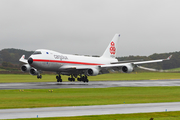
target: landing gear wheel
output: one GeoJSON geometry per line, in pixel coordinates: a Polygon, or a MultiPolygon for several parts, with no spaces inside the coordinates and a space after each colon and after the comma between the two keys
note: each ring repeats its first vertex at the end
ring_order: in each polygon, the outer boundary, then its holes
{"type": "Polygon", "coordinates": [[[56,76],[57,82],[62,82],[61,76],[59,75],[60,76],[56,76]]]}
{"type": "Polygon", "coordinates": [[[81,81],[81,78],[77,78],[78,81],[81,81]]]}
{"type": "Polygon", "coordinates": [[[74,82],[75,80],[75,78],[70,78],[69,76],[68,80],[71,82],[74,82]]]}
{"type": "Polygon", "coordinates": [[[42,77],[42,75],[37,75],[37,79],[41,79],[42,77]]]}
{"type": "Polygon", "coordinates": [[[79,76],[81,77],[76,79],[81,82],[81,81],[85,83],[85,82],[89,82],[89,81],[86,75],[84,76],[79,76]]]}
{"type": "Polygon", "coordinates": [[[67,79],[71,82],[74,82],[75,80],[75,78],[73,78],[78,76],[76,75],[70,75],[72,76],[67,79]]]}

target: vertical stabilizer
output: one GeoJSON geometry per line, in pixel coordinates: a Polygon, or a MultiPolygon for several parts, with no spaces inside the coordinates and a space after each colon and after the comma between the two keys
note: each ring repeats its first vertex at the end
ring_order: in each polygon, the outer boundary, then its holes
{"type": "Polygon", "coordinates": [[[109,44],[105,51],[101,57],[110,58],[115,58],[116,56],[117,51],[117,47],[118,39],[120,38],[120,34],[115,34],[115,35],[112,40],[109,44]]]}

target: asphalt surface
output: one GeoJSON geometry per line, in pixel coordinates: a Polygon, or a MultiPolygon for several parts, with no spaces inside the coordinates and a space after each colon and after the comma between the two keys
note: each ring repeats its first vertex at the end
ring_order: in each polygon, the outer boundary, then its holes
{"type": "Polygon", "coordinates": [[[136,87],[153,86],[180,86],[180,79],[176,79],[174,80],[144,80],[126,81],[91,81],[87,83],[79,82],[64,82],[60,83],[54,82],[46,82],[28,83],[0,83],[0,89],[41,89],[58,88],[99,88],[116,87],[136,87]]]}
{"type": "Polygon", "coordinates": [[[159,112],[172,111],[180,111],[180,102],[173,102],[171,103],[156,103],[138,104],[124,104],[110,105],[106,105],[88,106],[83,106],[65,107],[57,107],[39,108],[34,108],[16,109],[12,109],[0,110],[0,118],[2,119],[6,119],[25,118],[32,118],[55,117],[59,117],[76,116],[95,115],[115,114],[119,114],[138,113],[159,112]]]}
{"type": "MultiPolygon", "coordinates": [[[[36,108],[14,109],[0,109],[0,119],[8,119],[23,118],[27,118],[48,117],[59,117],[74,116],[95,115],[114,114],[118,114],[139,113],[153,112],[174,111],[180,111],[180,102],[173,102],[171,103],[158,103],[136,104],[127,104],[109,105],[87,106],[82,106],[62,107],[58,107],[36,108]]],[[[146,80],[124,81],[90,81],[89,83],[75,82],[64,82],[60,83],[52,82],[27,83],[0,83],[0,89],[37,89],[60,88],[58,89],[65,88],[96,88],[117,87],[134,87],[155,86],[180,86],[180,79],[175,79],[177,80],[146,80]]]]}

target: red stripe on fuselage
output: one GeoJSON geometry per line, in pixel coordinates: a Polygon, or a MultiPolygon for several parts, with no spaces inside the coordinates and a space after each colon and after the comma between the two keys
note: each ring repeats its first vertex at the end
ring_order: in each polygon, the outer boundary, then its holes
{"type": "Polygon", "coordinates": [[[49,60],[37,59],[33,59],[33,61],[38,62],[49,62],[60,63],[64,63],[75,64],[88,65],[102,65],[104,64],[91,63],[80,62],[66,61],[53,60],[49,60]]]}

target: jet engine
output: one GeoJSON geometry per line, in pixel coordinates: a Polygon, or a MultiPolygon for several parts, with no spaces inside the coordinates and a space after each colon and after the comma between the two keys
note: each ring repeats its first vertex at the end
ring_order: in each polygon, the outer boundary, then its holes
{"type": "Polygon", "coordinates": [[[125,73],[129,73],[133,71],[133,66],[131,64],[127,64],[127,65],[122,67],[122,71],[125,73]]]}
{"type": "Polygon", "coordinates": [[[92,68],[87,70],[87,75],[90,76],[95,76],[99,74],[99,69],[95,68],[92,68]]]}
{"type": "Polygon", "coordinates": [[[28,64],[24,64],[26,65],[21,66],[21,70],[24,72],[29,72],[31,68],[32,67],[28,64]]]}
{"type": "Polygon", "coordinates": [[[35,68],[31,68],[30,70],[30,74],[33,75],[39,75],[39,70],[38,72],[35,68]]]}

